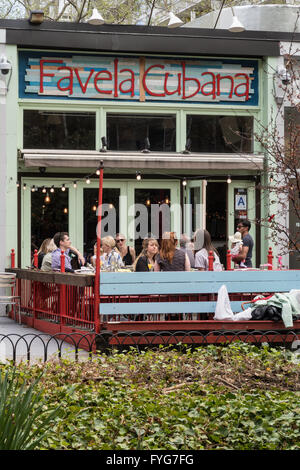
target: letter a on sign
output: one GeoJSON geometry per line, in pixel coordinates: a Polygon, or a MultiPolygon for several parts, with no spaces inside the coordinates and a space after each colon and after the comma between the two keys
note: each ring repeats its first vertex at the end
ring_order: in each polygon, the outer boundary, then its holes
{"type": "Polygon", "coordinates": [[[247,208],[247,196],[243,194],[237,194],[235,197],[235,210],[246,210],[247,208]]]}

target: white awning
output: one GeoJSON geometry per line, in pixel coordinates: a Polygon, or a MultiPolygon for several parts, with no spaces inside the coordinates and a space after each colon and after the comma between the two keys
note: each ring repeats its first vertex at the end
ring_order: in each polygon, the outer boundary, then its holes
{"type": "Polygon", "coordinates": [[[263,155],[243,154],[218,154],[190,153],[186,154],[180,153],[165,153],[151,152],[147,153],[139,152],[115,152],[111,151],[101,152],[96,151],[40,150],[24,149],[19,151],[20,159],[24,161],[25,167],[82,168],[98,168],[100,160],[103,160],[104,168],[119,169],[174,169],[191,170],[195,169],[206,170],[247,170],[258,171],[263,169],[263,155]]]}

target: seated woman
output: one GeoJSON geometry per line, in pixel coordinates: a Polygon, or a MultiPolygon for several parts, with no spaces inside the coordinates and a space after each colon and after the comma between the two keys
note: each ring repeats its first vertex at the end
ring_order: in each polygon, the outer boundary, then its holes
{"type": "Polygon", "coordinates": [[[43,259],[45,255],[48,251],[48,249],[47,249],[52,240],[51,238],[46,238],[42,243],[37,253],[38,255],[38,269],[41,269],[43,259]]]}
{"type": "Polygon", "coordinates": [[[142,250],[135,263],[134,264],[134,271],[139,272],[146,272],[153,271],[154,267],[155,259],[159,249],[159,246],[157,240],[153,238],[147,238],[143,240],[142,246],[142,250]]]}
{"type": "Polygon", "coordinates": [[[134,248],[126,245],[126,239],[124,235],[120,233],[116,233],[116,240],[115,238],[116,245],[120,253],[123,262],[125,266],[131,265],[133,264],[136,258],[136,254],[134,248]]]}
{"type": "Polygon", "coordinates": [[[212,244],[210,233],[206,230],[198,229],[194,235],[194,245],[196,249],[200,248],[195,255],[195,268],[201,271],[208,271],[209,265],[209,259],[208,261],[209,252],[212,251],[214,256],[213,269],[215,271],[222,271],[222,266],[220,262],[219,256],[217,251],[212,244]]]}
{"type": "Polygon", "coordinates": [[[41,265],[41,271],[51,271],[52,269],[52,252],[56,250],[57,248],[57,246],[55,244],[53,239],[50,239],[50,241],[47,246],[45,250],[45,251],[41,265]]]}
{"type": "Polygon", "coordinates": [[[115,249],[115,242],[112,236],[105,236],[101,241],[101,247],[103,251],[103,253],[100,257],[101,268],[105,269],[109,268],[114,269],[124,267],[124,263],[123,262],[120,254],[118,250],[115,249]]]}
{"type": "Polygon", "coordinates": [[[161,248],[156,258],[154,267],[154,271],[190,271],[190,262],[188,257],[186,253],[181,250],[177,248],[177,240],[175,232],[164,232],[161,244],[161,248]]]}

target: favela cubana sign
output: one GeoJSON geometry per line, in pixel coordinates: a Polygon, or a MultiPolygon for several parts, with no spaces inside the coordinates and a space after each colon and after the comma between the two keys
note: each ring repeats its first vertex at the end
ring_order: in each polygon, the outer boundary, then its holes
{"type": "Polygon", "coordinates": [[[120,100],[137,101],[200,102],[214,104],[233,104],[251,106],[258,106],[258,61],[254,60],[222,59],[191,59],[156,57],[139,57],[95,55],[63,54],[27,52],[21,52],[19,56],[20,64],[24,79],[20,81],[20,98],[37,98],[120,100]]]}

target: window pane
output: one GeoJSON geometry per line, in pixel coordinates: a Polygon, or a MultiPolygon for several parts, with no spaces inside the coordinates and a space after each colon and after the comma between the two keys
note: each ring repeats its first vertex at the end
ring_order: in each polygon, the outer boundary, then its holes
{"type": "Polygon", "coordinates": [[[23,144],[24,148],[31,149],[41,148],[45,149],[88,150],[95,150],[95,113],[76,113],[66,112],[66,113],[32,110],[24,110],[24,131],[23,144]]]}
{"type": "MultiPolygon", "coordinates": [[[[88,257],[93,254],[93,250],[94,244],[97,240],[97,233],[96,235],[97,224],[98,192],[99,192],[98,188],[90,188],[88,189],[84,189],[84,253],[86,257],[88,257]]],[[[101,228],[102,237],[103,236],[111,235],[114,239],[119,230],[119,204],[120,188],[103,188],[103,210],[101,228]]]]}
{"type": "Polygon", "coordinates": [[[31,239],[32,257],[35,249],[39,249],[44,239],[53,237],[56,232],[68,232],[68,188],[64,192],[57,189],[52,193],[50,192],[50,188],[46,188],[46,193],[42,192],[40,187],[37,192],[31,192],[31,239]]]}
{"type": "Polygon", "coordinates": [[[142,151],[145,147],[145,138],[149,139],[151,151],[176,152],[176,117],[171,115],[161,115],[107,114],[107,129],[108,149],[112,150],[127,151],[142,151]]]}
{"type": "Polygon", "coordinates": [[[241,152],[249,153],[253,151],[253,118],[246,116],[220,116],[198,115],[187,115],[187,137],[190,141],[190,151],[195,152],[238,153],[241,152]]]}

